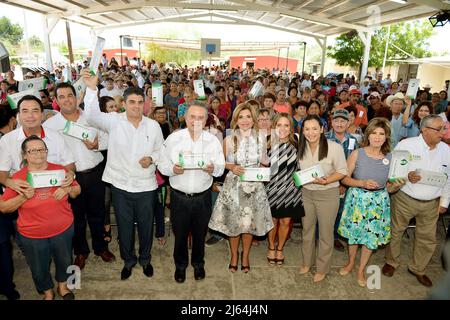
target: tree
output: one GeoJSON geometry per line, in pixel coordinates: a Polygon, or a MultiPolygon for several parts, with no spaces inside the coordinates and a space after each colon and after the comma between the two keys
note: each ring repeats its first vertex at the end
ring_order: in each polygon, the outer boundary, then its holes
{"type": "Polygon", "coordinates": [[[174,62],[181,66],[185,65],[190,64],[195,61],[199,61],[200,57],[200,51],[195,51],[179,49],[172,49],[164,48],[157,44],[153,43],[148,43],[145,48],[146,54],[144,58],[147,62],[153,59],[159,63],[174,62]]]}
{"type": "Polygon", "coordinates": [[[30,39],[28,39],[31,50],[31,51],[36,52],[40,52],[44,51],[44,44],[41,40],[40,38],[35,35],[32,36],[28,38],[30,39]]]}
{"type": "Polygon", "coordinates": [[[18,45],[23,36],[23,30],[20,26],[19,24],[12,24],[10,20],[6,17],[4,17],[4,16],[0,18],[0,38],[2,42],[8,42],[12,45],[18,45]]]}
{"type": "MultiPolygon", "coordinates": [[[[411,58],[408,54],[417,58],[430,57],[432,53],[428,52],[429,40],[434,30],[428,21],[415,21],[413,22],[403,22],[391,25],[390,30],[389,43],[387,59],[392,59],[399,60],[411,58]]],[[[327,56],[335,59],[338,65],[357,67],[360,71],[363,62],[364,46],[356,31],[351,31],[336,38],[336,42],[335,46],[327,48],[328,52],[327,56]]],[[[388,32],[388,27],[377,28],[372,36],[371,43],[371,48],[368,66],[377,67],[382,66],[388,32]]],[[[390,65],[395,62],[390,61],[386,61],[386,65],[390,65]]]]}

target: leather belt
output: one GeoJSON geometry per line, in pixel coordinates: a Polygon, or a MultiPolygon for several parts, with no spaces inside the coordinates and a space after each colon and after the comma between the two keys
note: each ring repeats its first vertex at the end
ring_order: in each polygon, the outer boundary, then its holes
{"type": "Polygon", "coordinates": [[[99,164],[93,168],[84,170],[82,171],[76,171],[76,174],[85,174],[93,172],[99,168],[100,164],[99,164]]]}
{"type": "Polygon", "coordinates": [[[198,193],[186,193],[173,188],[171,189],[177,193],[181,194],[188,197],[194,197],[199,196],[204,194],[210,190],[209,188],[202,192],[198,193]]]}
{"type": "Polygon", "coordinates": [[[436,200],[440,198],[440,197],[435,198],[430,200],[423,200],[417,199],[412,197],[406,193],[402,191],[406,196],[413,200],[424,203],[429,202],[435,201],[436,200]]]}

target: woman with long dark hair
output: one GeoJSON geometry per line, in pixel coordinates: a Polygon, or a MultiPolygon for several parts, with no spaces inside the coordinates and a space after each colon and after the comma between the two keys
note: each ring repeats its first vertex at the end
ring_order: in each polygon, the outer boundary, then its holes
{"type": "Polygon", "coordinates": [[[323,177],[318,177],[310,183],[303,185],[302,192],[305,214],[302,220],[303,229],[302,234],[303,240],[301,248],[302,252],[300,274],[307,274],[314,263],[315,249],[315,235],[317,222],[319,227],[319,245],[315,263],[317,269],[314,279],[315,283],[323,280],[330,269],[334,242],[334,226],[339,206],[339,181],[347,175],[348,171],[343,149],[339,144],[327,139],[324,134],[324,128],[321,119],[316,115],[308,115],[302,123],[298,154],[298,160],[301,171],[319,165],[323,173],[323,177]]]}

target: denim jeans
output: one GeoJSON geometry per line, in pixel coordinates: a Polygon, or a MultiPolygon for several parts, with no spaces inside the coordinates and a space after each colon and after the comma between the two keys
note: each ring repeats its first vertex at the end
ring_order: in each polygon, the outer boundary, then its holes
{"type": "Polygon", "coordinates": [[[26,260],[31,270],[33,281],[38,292],[43,292],[54,287],[50,271],[50,264],[53,259],[55,266],[55,278],[57,282],[65,282],[70,275],[67,273],[67,269],[72,263],[72,240],[74,233],[73,223],[67,230],[55,236],[49,238],[39,239],[29,238],[17,233],[17,237],[21,242],[26,260]]]}

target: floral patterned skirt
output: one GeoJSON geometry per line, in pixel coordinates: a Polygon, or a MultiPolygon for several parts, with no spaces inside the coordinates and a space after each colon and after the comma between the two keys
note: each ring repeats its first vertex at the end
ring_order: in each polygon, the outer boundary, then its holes
{"type": "Polygon", "coordinates": [[[348,189],[343,210],[341,219],[339,224],[338,233],[342,236],[348,239],[349,245],[360,244],[365,245],[368,249],[375,250],[381,245],[386,244],[390,241],[391,235],[390,205],[390,201],[388,193],[385,189],[377,191],[370,191],[359,188],[352,187],[348,189]]]}
{"type": "Polygon", "coordinates": [[[226,177],[223,187],[217,198],[209,223],[209,228],[230,236],[234,237],[244,233],[248,233],[257,236],[262,236],[268,233],[274,226],[272,220],[271,212],[264,185],[262,182],[241,182],[238,176],[229,171],[226,177]]]}

